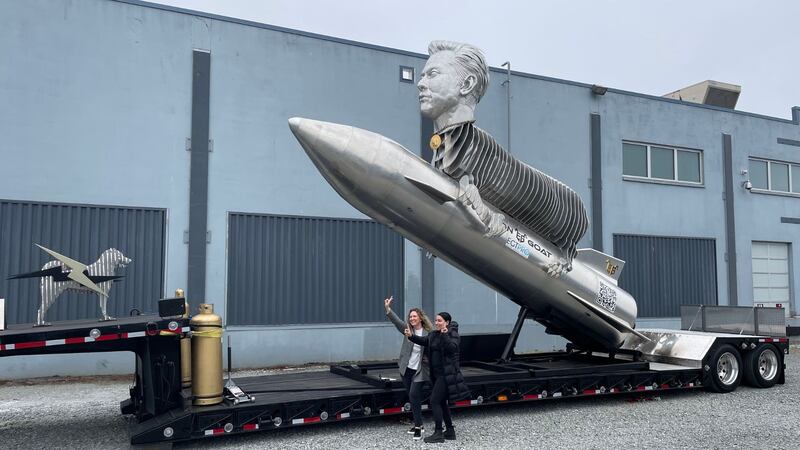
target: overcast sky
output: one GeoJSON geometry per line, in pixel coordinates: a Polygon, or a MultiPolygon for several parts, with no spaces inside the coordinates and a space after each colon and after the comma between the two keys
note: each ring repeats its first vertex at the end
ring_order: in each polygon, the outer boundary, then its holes
{"type": "Polygon", "coordinates": [[[490,65],[497,67],[509,60],[513,70],[655,95],[661,95],[707,79],[742,85],[737,109],[776,117],[791,118],[791,106],[800,106],[800,0],[673,0],[667,1],[617,0],[513,1],[499,2],[464,0],[459,1],[379,0],[157,0],[160,3],[425,54],[429,40],[441,39],[469,42],[483,49],[490,65]]]}

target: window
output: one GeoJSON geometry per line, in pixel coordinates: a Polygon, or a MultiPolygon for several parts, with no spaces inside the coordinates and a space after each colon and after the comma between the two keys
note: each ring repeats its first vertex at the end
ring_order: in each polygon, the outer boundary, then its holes
{"type": "Polygon", "coordinates": [[[412,83],[414,82],[414,67],[400,66],[400,81],[412,83]]]}
{"type": "Polygon", "coordinates": [[[780,193],[800,193],[800,164],[796,164],[751,158],[749,161],[749,176],[754,190],[770,191],[780,193]]]}
{"type": "Polygon", "coordinates": [[[702,184],[702,151],[630,142],[623,142],[623,175],[625,179],[661,181],[672,182],[680,184],[702,184]]]}
{"type": "Polygon", "coordinates": [[[759,306],[775,307],[780,306],[784,308],[787,316],[789,316],[790,310],[789,265],[789,244],[770,242],[754,242],[752,244],[752,261],[753,295],[754,305],[759,306]]]}
{"type": "Polygon", "coordinates": [[[633,144],[623,143],[623,174],[627,175],[644,177],[648,177],[647,151],[647,147],[633,144]]]}

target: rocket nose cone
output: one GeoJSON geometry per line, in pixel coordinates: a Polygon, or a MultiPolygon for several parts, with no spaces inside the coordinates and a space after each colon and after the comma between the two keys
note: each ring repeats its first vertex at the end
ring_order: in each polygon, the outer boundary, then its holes
{"type": "Polygon", "coordinates": [[[296,133],[300,126],[303,120],[302,118],[298,117],[293,117],[288,120],[289,126],[292,132],[296,133]]]}
{"type": "Polygon", "coordinates": [[[315,161],[323,161],[327,164],[337,165],[347,160],[359,159],[358,152],[350,148],[350,142],[353,131],[353,127],[332,123],[303,118],[295,117],[288,120],[289,127],[307,154],[315,161]]]}
{"type": "Polygon", "coordinates": [[[288,120],[290,129],[295,136],[304,148],[308,148],[308,144],[313,140],[313,137],[309,131],[308,122],[311,122],[307,119],[297,117],[293,117],[288,120]]]}
{"type": "Polygon", "coordinates": [[[325,146],[324,142],[320,142],[320,139],[325,140],[326,133],[324,128],[327,123],[300,117],[293,117],[288,120],[290,129],[305,152],[313,159],[315,155],[318,156],[325,146]]]}

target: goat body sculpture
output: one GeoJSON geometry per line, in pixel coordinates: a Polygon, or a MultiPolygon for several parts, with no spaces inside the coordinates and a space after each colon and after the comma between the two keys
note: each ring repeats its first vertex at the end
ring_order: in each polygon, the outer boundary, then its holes
{"type": "Polygon", "coordinates": [[[67,290],[94,292],[98,297],[102,321],[115,320],[107,313],[107,300],[113,281],[123,277],[113,275],[119,267],[124,267],[132,261],[119,250],[112,248],[103,252],[96,262],[88,266],[39,245],[39,247],[57,259],[45,264],[40,271],[13,276],[9,279],[34,278],[40,278],[40,290],[41,302],[38,310],[35,326],[45,326],[50,324],[45,321],[45,316],[48,310],[60,295],[67,290]]]}

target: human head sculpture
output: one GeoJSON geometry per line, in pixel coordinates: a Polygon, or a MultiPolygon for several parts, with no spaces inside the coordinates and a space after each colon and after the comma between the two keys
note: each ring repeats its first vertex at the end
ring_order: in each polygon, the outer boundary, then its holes
{"type": "Polygon", "coordinates": [[[489,79],[489,71],[482,50],[468,44],[440,40],[431,42],[428,48],[429,58],[418,83],[420,108],[423,115],[434,120],[436,129],[439,130],[453,124],[474,120],[474,109],[486,91],[489,79]]]}

